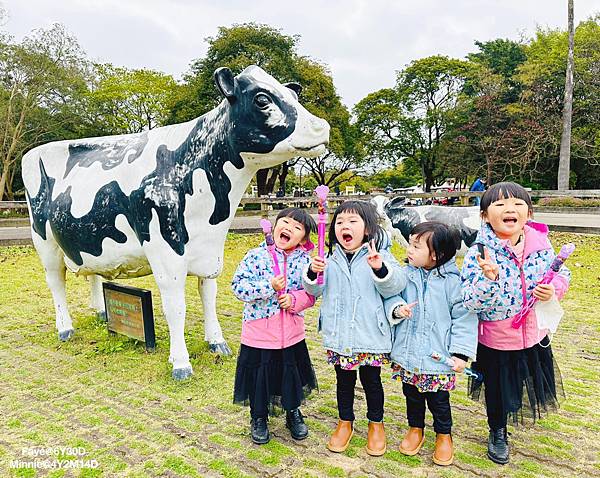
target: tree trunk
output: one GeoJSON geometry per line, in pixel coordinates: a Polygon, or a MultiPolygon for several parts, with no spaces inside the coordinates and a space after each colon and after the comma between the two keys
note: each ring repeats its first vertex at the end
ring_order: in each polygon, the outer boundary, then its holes
{"type": "Polygon", "coordinates": [[[279,174],[279,188],[283,190],[285,194],[285,186],[286,178],[288,174],[289,170],[289,165],[286,161],[282,166],[281,170],[279,174]]]}
{"type": "Polygon", "coordinates": [[[563,113],[563,127],[561,139],[557,186],[560,191],[569,190],[570,162],[571,130],[573,99],[574,47],[574,20],[573,15],[574,5],[573,7],[574,0],[568,0],[568,19],[569,45],[567,65],[563,113]]]}
{"type": "Polygon", "coordinates": [[[257,192],[258,196],[264,196],[267,194],[266,190],[266,186],[268,174],[269,169],[259,169],[256,175],[257,188],[257,192]]]}
{"type": "Polygon", "coordinates": [[[2,175],[0,177],[0,201],[3,200],[9,172],[9,169],[5,164],[2,171],[2,175]]]}

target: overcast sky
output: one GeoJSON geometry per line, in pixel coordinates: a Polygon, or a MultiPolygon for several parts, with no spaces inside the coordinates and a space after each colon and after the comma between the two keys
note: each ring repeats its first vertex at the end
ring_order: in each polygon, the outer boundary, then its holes
{"type": "MultiPolygon", "coordinates": [[[[474,40],[485,41],[501,37],[517,40],[523,36],[532,36],[537,26],[566,29],[568,0],[332,0],[291,2],[280,0],[169,0],[0,0],[10,15],[4,28],[19,40],[33,29],[61,22],[75,36],[90,58],[132,68],[150,68],[172,74],[177,79],[187,70],[192,60],[205,55],[207,48],[205,37],[216,35],[218,27],[247,22],[266,23],[289,35],[300,34],[299,53],[317,59],[330,67],[339,94],[349,108],[370,92],[394,85],[395,73],[413,60],[435,54],[441,54],[461,58],[475,50],[474,40]]],[[[600,11],[600,0],[575,0],[575,18],[577,23],[600,11]]]]}

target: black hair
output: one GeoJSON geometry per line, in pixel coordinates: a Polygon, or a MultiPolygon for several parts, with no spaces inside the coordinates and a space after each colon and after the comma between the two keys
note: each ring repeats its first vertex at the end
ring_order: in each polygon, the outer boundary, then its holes
{"type": "Polygon", "coordinates": [[[311,233],[317,233],[317,226],[315,221],[306,210],[297,208],[290,207],[282,210],[279,212],[276,218],[275,225],[281,218],[288,217],[302,224],[305,230],[305,234],[302,240],[308,241],[311,233]]]}
{"type": "Polygon", "coordinates": [[[379,215],[374,205],[369,202],[356,200],[348,200],[339,205],[336,209],[330,224],[328,236],[329,242],[328,241],[329,252],[331,255],[334,245],[338,243],[335,233],[335,225],[338,215],[342,213],[354,213],[359,215],[365,224],[365,235],[362,240],[362,244],[374,240],[377,249],[380,250],[384,243],[385,233],[379,223],[379,215]]]}
{"type": "Polygon", "coordinates": [[[460,236],[457,230],[443,223],[436,221],[427,221],[414,226],[409,234],[418,238],[424,235],[430,253],[435,253],[435,267],[439,273],[439,268],[453,258],[460,247],[460,236]]]}
{"type": "Polygon", "coordinates": [[[533,206],[529,193],[520,185],[513,182],[500,182],[489,187],[482,196],[480,203],[480,211],[482,214],[487,212],[488,207],[494,202],[504,199],[511,198],[521,199],[527,204],[530,212],[533,212],[533,206]]]}

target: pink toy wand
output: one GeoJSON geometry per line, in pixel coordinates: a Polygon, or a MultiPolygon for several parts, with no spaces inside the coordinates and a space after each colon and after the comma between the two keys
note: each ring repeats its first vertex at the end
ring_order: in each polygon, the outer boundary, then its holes
{"type": "MultiPolygon", "coordinates": [[[[273,272],[275,276],[279,276],[281,274],[278,262],[275,243],[273,237],[272,232],[272,226],[271,222],[267,219],[261,219],[260,224],[261,225],[267,247],[267,249],[272,257],[273,261],[273,272]]],[[[278,291],[278,295],[281,295],[282,291],[278,291]]]]}
{"type": "MultiPolygon", "coordinates": [[[[443,363],[449,367],[452,368],[455,364],[452,358],[443,356],[442,354],[434,351],[430,353],[430,357],[435,361],[443,363]]],[[[477,382],[483,382],[483,374],[471,368],[466,367],[463,372],[468,376],[472,377],[477,382]]]]}
{"type": "MultiPolygon", "coordinates": [[[[575,246],[572,242],[567,244],[563,245],[558,255],[557,255],[542,279],[538,284],[549,284],[554,278],[566,260],[575,250],[575,246]]],[[[533,297],[525,303],[523,307],[514,317],[511,324],[513,328],[517,329],[520,328],[523,323],[525,318],[533,308],[538,299],[533,297]]]]}
{"type": "MultiPolygon", "coordinates": [[[[318,255],[320,258],[324,258],[325,237],[327,220],[327,197],[329,193],[329,188],[325,185],[320,185],[315,189],[315,193],[318,199],[318,255]]],[[[317,284],[323,284],[323,273],[318,273],[317,280],[317,284]]]]}
{"type": "MultiPolygon", "coordinates": [[[[275,278],[281,274],[280,269],[278,262],[275,243],[273,237],[272,232],[272,226],[271,222],[267,219],[261,219],[260,224],[262,228],[268,250],[273,260],[273,271],[275,278]]],[[[277,291],[277,295],[280,296],[284,293],[284,289],[277,291]]],[[[284,316],[284,311],[282,308],[280,311],[282,320],[284,316]]]]}

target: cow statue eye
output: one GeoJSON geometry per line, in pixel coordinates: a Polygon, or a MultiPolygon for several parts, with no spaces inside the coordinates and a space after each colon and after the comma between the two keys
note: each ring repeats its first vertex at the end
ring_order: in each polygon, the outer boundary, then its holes
{"type": "Polygon", "coordinates": [[[254,101],[257,106],[262,109],[266,109],[272,102],[271,98],[267,95],[263,93],[260,93],[255,96],[254,101]]]}

